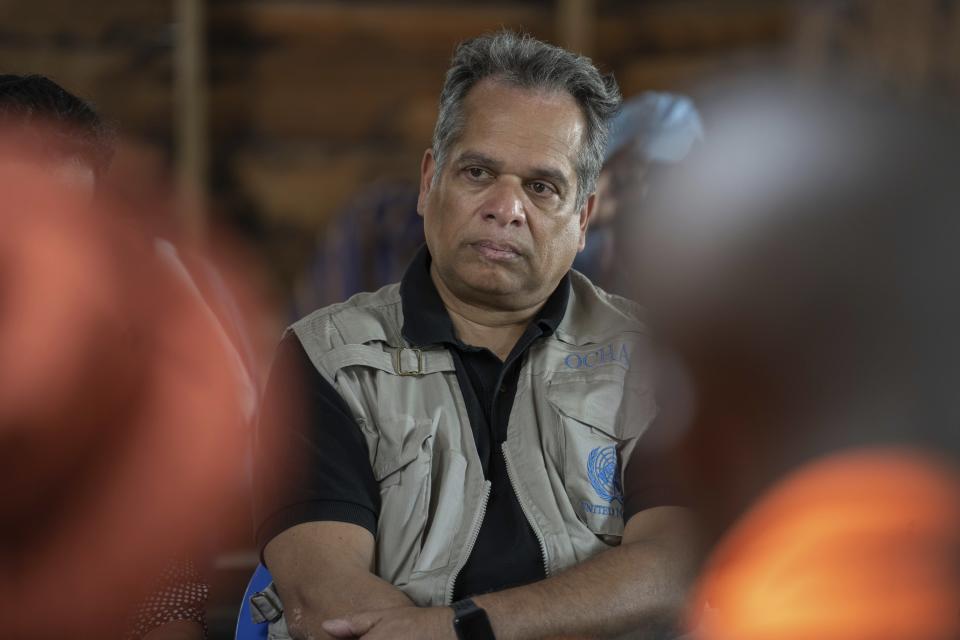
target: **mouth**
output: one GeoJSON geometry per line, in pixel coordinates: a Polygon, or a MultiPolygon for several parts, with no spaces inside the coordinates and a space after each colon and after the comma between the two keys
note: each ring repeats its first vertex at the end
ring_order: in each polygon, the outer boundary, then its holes
{"type": "Polygon", "coordinates": [[[490,240],[480,240],[469,244],[474,250],[487,259],[498,261],[509,261],[519,259],[522,254],[520,250],[512,244],[503,242],[497,242],[490,240]]]}

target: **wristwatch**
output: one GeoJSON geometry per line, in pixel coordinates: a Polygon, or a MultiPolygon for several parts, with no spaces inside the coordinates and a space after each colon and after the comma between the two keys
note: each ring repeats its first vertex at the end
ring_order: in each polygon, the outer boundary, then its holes
{"type": "Polygon", "coordinates": [[[453,624],[458,640],[495,640],[495,636],[484,609],[477,606],[472,599],[467,598],[451,604],[454,614],[453,624]]]}

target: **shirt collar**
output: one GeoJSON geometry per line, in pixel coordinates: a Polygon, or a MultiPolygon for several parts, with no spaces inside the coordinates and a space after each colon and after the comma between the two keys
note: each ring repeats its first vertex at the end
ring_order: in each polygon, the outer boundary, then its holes
{"type": "MultiPolygon", "coordinates": [[[[404,337],[414,346],[424,346],[447,343],[456,346],[464,346],[456,336],[452,322],[430,275],[431,257],[427,248],[423,244],[408,267],[401,281],[400,292],[404,322],[402,332],[404,337]]],[[[570,276],[568,271],[538,313],[533,322],[538,325],[543,335],[551,335],[564,317],[570,296],[570,276]]]]}

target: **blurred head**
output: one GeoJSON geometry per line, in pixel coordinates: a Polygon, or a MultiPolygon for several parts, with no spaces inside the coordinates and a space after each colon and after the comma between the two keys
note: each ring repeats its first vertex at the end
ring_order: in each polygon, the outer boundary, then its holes
{"type": "Polygon", "coordinates": [[[840,84],[816,91],[764,81],[733,86],[734,99],[713,103],[711,136],[700,152],[652,193],[651,204],[636,236],[640,295],[661,335],[669,339],[689,366],[697,403],[688,458],[684,463],[714,523],[724,526],[776,477],[806,460],[843,447],[891,442],[955,448],[958,411],[951,382],[960,374],[960,344],[954,328],[960,323],[960,301],[953,290],[960,265],[960,228],[955,171],[960,155],[960,132],[953,121],[931,112],[849,95],[840,84]]]}
{"type": "MultiPolygon", "coordinates": [[[[244,329],[226,321],[222,291],[238,292],[241,321],[259,316],[227,266],[172,239],[160,243],[142,221],[142,214],[173,200],[141,192],[136,199],[116,196],[111,184],[98,184],[95,215],[77,215],[78,194],[55,186],[48,167],[26,162],[15,175],[0,174],[0,425],[0,464],[17,482],[17,490],[0,494],[0,612],[8,637],[121,637],[129,608],[155,586],[169,556],[201,551],[212,530],[237,526],[221,507],[240,499],[246,421],[250,413],[249,384],[243,382],[239,355],[229,340],[244,329]]],[[[230,243],[228,234],[216,233],[218,244],[230,243]]],[[[146,176],[133,184],[154,182],[146,176]]]]}
{"type": "Polygon", "coordinates": [[[569,268],[577,251],[582,248],[594,201],[593,194],[607,137],[607,122],[619,104],[619,92],[612,78],[602,76],[588,59],[525,36],[502,32],[467,41],[458,47],[443,88],[432,148],[425,153],[421,174],[420,210],[436,276],[459,298],[495,308],[525,308],[546,298],[569,268]]]}
{"type": "Polygon", "coordinates": [[[38,75],[21,75],[0,74],[0,127],[4,132],[4,143],[0,159],[5,169],[14,171],[19,163],[39,164],[59,185],[79,193],[92,196],[97,179],[102,177],[109,165],[113,150],[112,132],[89,103],[68,92],[48,78],[38,75]]]}

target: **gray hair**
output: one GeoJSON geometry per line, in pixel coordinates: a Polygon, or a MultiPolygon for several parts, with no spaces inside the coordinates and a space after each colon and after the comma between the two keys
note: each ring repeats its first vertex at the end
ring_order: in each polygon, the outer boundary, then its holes
{"type": "Polygon", "coordinates": [[[492,78],[526,89],[548,91],[563,91],[571,95],[578,103],[586,121],[586,132],[576,158],[577,187],[576,210],[582,206],[588,194],[593,192],[602,166],[608,133],[609,121],[621,104],[620,91],[612,75],[601,75],[590,59],[538,40],[526,34],[521,35],[505,30],[461,42],[456,49],[441,92],[438,119],[434,130],[432,146],[436,164],[433,180],[437,180],[452,146],[461,135],[464,124],[463,102],[472,87],[483,79],[492,78]]]}

